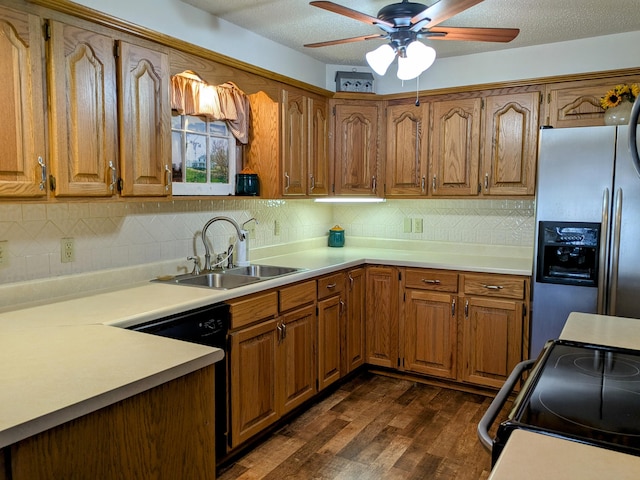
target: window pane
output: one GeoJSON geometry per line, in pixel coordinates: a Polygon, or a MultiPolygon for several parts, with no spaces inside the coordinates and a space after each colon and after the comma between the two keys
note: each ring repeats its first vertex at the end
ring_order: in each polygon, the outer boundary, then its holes
{"type": "Polygon", "coordinates": [[[206,121],[199,117],[195,116],[185,116],[185,129],[190,131],[206,133],[207,131],[206,125],[207,125],[206,121]]]}
{"type": "Polygon", "coordinates": [[[209,124],[209,132],[213,135],[225,137],[228,136],[228,128],[225,122],[220,121],[216,121],[209,124]]]}
{"type": "Polygon", "coordinates": [[[211,137],[210,140],[210,151],[211,173],[210,181],[213,183],[229,183],[229,141],[226,139],[222,139],[211,137]]]}
{"type": "Polygon", "coordinates": [[[186,172],[186,182],[191,183],[207,183],[206,172],[206,136],[197,134],[187,133],[186,136],[186,158],[185,162],[186,172]]]}
{"type": "Polygon", "coordinates": [[[182,133],[179,131],[172,131],[172,182],[183,182],[183,139],[182,133]]]}
{"type": "Polygon", "coordinates": [[[174,112],[172,112],[171,127],[173,129],[181,129],[182,127],[182,116],[177,114],[174,112]]]}

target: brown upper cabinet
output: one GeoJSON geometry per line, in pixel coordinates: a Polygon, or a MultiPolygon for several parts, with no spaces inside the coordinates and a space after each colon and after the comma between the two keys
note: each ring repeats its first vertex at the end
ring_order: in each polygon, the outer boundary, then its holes
{"type": "Polygon", "coordinates": [[[118,88],[120,159],[123,196],[166,196],[171,194],[171,152],[170,147],[171,129],[171,115],[169,99],[169,66],[167,53],[119,40],[118,88]]]}
{"type": "Polygon", "coordinates": [[[386,123],[387,134],[386,153],[385,196],[419,196],[427,194],[428,130],[429,107],[428,103],[424,103],[419,106],[405,103],[396,105],[388,105],[386,111],[387,118],[386,123]]]}
{"type": "Polygon", "coordinates": [[[619,84],[640,83],[640,75],[625,75],[591,80],[579,80],[550,84],[546,86],[545,97],[546,114],[542,123],[555,128],[570,127],[595,126],[604,125],[604,112],[600,105],[600,99],[610,90],[619,84]]]}
{"type": "Polygon", "coordinates": [[[379,177],[379,151],[380,145],[384,144],[384,133],[381,128],[382,107],[378,101],[358,101],[340,100],[332,103],[333,107],[334,173],[333,177],[334,185],[334,194],[339,195],[355,195],[382,196],[382,189],[383,183],[379,177]]]}
{"type": "Polygon", "coordinates": [[[49,21],[49,34],[47,68],[50,87],[50,123],[50,148],[51,172],[55,181],[55,196],[93,196],[108,197],[117,193],[117,167],[118,163],[117,140],[116,66],[114,56],[114,37],[55,21],[49,21]]]}
{"type": "Polygon", "coordinates": [[[3,113],[3,121],[0,136],[2,148],[0,154],[0,197],[44,197],[47,193],[47,180],[44,132],[44,102],[42,56],[43,45],[41,19],[37,16],[0,7],[0,83],[0,108],[3,113]]]}
{"type": "Polygon", "coordinates": [[[248,143],[246,150],[245,165],[258,173],[260,180],[260,196],[268,198],[319,196],[327,195],[329,190],[329,165],[328,160],[329,124],[327,100],[319,96],[308,95],[300,90],[290,89],[282,89],[279,101],[274,100],[266,93],[262,91],[249,95],[251,110],[251,124],[248,143]]]}

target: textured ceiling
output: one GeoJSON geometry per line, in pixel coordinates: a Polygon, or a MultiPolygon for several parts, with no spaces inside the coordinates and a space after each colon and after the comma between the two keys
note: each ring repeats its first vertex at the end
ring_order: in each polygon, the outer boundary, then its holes
{"type": "MultiPolygon", "coordinates": [[[[464,41],[428,41],[436,50],[439,58],[536,45],[640,30],[640,0],[491,0],[484,1],[443,22],[442,26],[520,28],[520,35],[508,44],[464,41]]],[[[364,54],[382,44],[381,40],[375,40],[317,48],[304,48],[303,44],[381,33],[377,27],[311,6],[307,0],[181,0],[241,27],[306,54],[326,64],[365,65],[364,54]]],[[[337,4],[374,16],[384,6],[394,2],[387,0],[333,0],[337,4]]],[[[429,6],[435,2],[428,0],[419,2],[429,6]]],[[[637,51],[629,51],[633,55],[640,55],[637,51]]]]}

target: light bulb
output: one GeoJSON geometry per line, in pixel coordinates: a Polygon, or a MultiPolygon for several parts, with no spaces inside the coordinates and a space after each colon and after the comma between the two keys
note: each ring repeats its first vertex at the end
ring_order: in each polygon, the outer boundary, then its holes
{"type": "Polygon", "coordinates": [[[397,75],[400,80],[409,80],[415,78],[432,65],[435,61],[436,53],[434,49],[418,41],[414,41],[407,46],[406,51],[406,56],[398,58],[398,71],[397,75]]]}
{"type": "Polygon", "coordinates": [[[366,59],[371,68],[380,76],[384,75],[396,56],[394,49],[389,44],[385,44],[366,54],[366,59]]]}

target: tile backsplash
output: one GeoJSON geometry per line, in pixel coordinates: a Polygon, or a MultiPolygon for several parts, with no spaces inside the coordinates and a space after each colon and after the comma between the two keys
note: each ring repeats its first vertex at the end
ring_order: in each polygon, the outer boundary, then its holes
{"type": "MultiPolygon", "coordinates": [[[[516,246],[532,246],[534,233],[534,202],[530,200],[393,200],[378,204],[322,204],[307,200],[232,199],[196,200],[178,199],[156,202],[84,202],[20,204],[0,204],[0,240],[3,246],[3,261],[0,265],[0,284],[19,282],[185,258],[195,253],[202,257],[204,250],[200,237],[201,229],[210,218],[220,215],[230,216],[240,224],[254,217],[260,221],[250,242],[251,247],[271,246],[324,236],[332,225],[339,224],[345,229],[348,242],[348,236],[516,246]],[[61,238],[74,238],[75,260],[69,263],[61,263],[61,238]],[[415,231],[416,220],[422,220],[422,234],[415,231]],[[411,223],[412,232],[404,233],[405,219],[411,223]]],[[[209,238],[215,252],[223,252],[235,234],[232,226],[226,222],[218,222],[209,229],[209,238]]]]}

